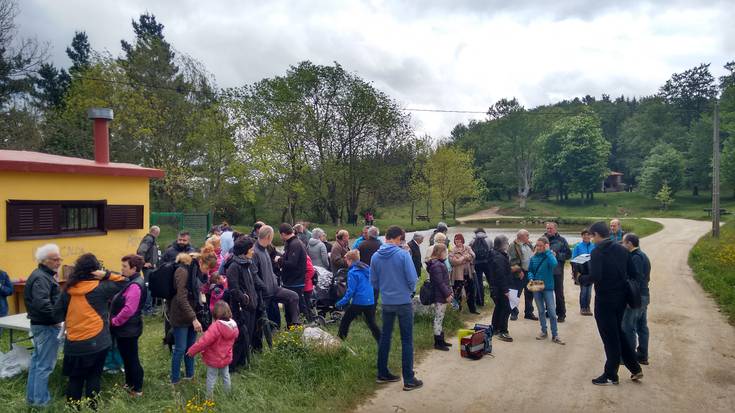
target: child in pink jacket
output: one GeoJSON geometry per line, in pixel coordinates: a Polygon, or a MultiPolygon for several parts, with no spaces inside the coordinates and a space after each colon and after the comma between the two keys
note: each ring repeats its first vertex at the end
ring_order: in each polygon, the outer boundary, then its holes
{"type": "Polygon", "coordinates": [[[218,376],[222,376],[225,390],[229,392],[231,388],[231,381],[229,371],[229,365],[233,358],[233,346],[238,336],[239,332],[237,325],[232,318],[231,310],[228,304],[224,300],[219,300],[214,307],[214,315],[215,322],[208,328],[206,332],[187,352],[188,357],[192,357],[201,352],[204,364],[207,366],[207,376],[206,383],[207,397],[211,399],[216,381],[218,376]]]}

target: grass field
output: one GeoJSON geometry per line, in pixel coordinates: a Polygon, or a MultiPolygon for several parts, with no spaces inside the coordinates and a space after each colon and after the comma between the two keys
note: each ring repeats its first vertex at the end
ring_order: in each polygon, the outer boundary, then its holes
{"type": "MultiPolygon", "coordinates": [[[[377,346],[361,318],[353,322],[346,344],[354,353],[345,348],[334,351],[317,350],[305,347],[289,333],[281,333],[273,350],[268,350],[254,356],[253,364],[249,369],[232,375],[233,390],[229,395],[215,390],[214,407],[204,403],[205,369],[199,357],[196,362],[196,376],[193,382],[173,387],[169,384],[170,356],[167,348],[161,345],[162,321],[160,317],[145,318],[145,329],[140,341],[141,358],[145,373],[144,397],[132,400],[122,388],[124,382],[122,374],[110,375],[104,373],[100,412],[202,412],[227,411],[250,412],[340,412],[353,408],[376,389],[375,379],[377,346]]],[[[26,373],[14,378],[4,380],[0,389],[0,399],[4,402],[1,411],[26,411],[25,396],[26,373]]],[[[433,347],[432,317],[417,316],[414,328],[414,343],[418,357],[433,347]]],[[[60,359],[49,384],[55,402],[48,411],[74,411],[64,406],[63,397],[66,381],[60,371],[61,363],[60,359]]],[[[466,312],[448,311],[444,323],[446,332],[457,331],[469,317],[466,312]]],[[[390,361],[391,371],[400,375],[400,340],[396,324],[390,361]]],[[[3,332],[0,342],[0,350],[7,351],[7,332],[3,332]]],[[[327,331],[336,336],[337,324],[327,326],[327,331]]],[[[484,314],[493,309],[490,304],[484,308],[484,314]]],[[[456,343],[451,351],[458,351],[456,343]]]]}
{"type": "Polygon", "coordinates": [[[715,239],[709,234],[700,239],[690,252],[689,259],[689,264],[693,270],[695,278],[707,292],[711,294],[727,317],[730,323],[735,325],[735,221],[731,221],[721,228],[721,234],[719,239],[715,239]]]}
{"type": "MultiPolygon", "coordinates": [[[[704,209],[711,208],[711,194],[703,192],[697,197],[692,196],[690,192],[682,191],[674,196],[675,200],[668,211],[661,210],[656,200],[638,192],[606,193],[595,194],[595,201],[585,201],[579,198],[571,198],[567,201],[540,200],[534,199],[529,200],[527,209],[519,209],[516,201],[503,201],[498,203],[501,215],[518,216],[574,217],[674,217],[704,220],[708,219],[708,214],[704,209]]],[[[721,199],[721,207],[735,213],[735,198],[728,194],[721,199]]],[[[727,218],[728,214],[722,217],[727,218]]]]}

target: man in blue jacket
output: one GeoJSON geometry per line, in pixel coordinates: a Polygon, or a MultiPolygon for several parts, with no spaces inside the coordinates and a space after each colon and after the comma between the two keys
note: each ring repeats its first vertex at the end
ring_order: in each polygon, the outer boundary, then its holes
{"type": "Polygon", "coordinates": [[[372,286],[379,291],[382,301],[383,332],[379,342],[377,363],[378,371],[377,383],[395,382],[401,379],[388,371],[388,360],[394,323],[398,317],[402,349],[403,390],[408,391],[422,387],[423,382],[415,377],[413,369],[413,319],[412,296],[416,290],[417,276],[410,254],[400,246],[405,237],[405,232],[399,226],[391,226],[385,234],[386,241],[373,256],[370,265],[372,286]]]}
{"type": "Polygon", "coordinates": [[[370,280],[370,266],[360,261],[360,252],[354,249],[347,252],[344,259],[349,268],[348,273],[347,289],[343,298],[336,303],[337,308],[341,308],[350,303],[340,323],[338,335],[344,341],[348,335],[350,324],[355,318],[361,314],[365,315],[365,320],[375,340],[379,343],[380,335],[380,330],[376,323],[375,318],[376,312],[373,289],[370,280]]]}

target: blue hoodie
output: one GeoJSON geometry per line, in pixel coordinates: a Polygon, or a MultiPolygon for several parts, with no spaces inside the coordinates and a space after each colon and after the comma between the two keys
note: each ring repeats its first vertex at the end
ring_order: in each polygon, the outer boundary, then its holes
{"type": "Polygon", "coordinates": [[[373,287],[379,290],[382,297],[382,303],[386,305],[399,305],[410,304],[416,287],[417,279],[416,271],[409,253],[398,246],[388,243],[384,243],[372,258],[370,267],[371,271],[371,282],[373,287]]]}
{"type": "Polygon", "coordinates": [[[529,270],[528,274],[529,280],[540,280],[544,281],[545,291],[554,291],[554,276],[553,272],[559,262],[549,248],[545,253],[536,253],[531,259],[529,266],[529,270]]]}
{"type": "Polygon", "coordinates": [[[346,305],[352,299],[351,304],[365,306],[369,306],[374,304],[374,294],[370,279],[370,267],[362,262],[356,261],[350,267],[348,273],[347,289],[345,295],[335,304],[338,308],[346,305]]]}

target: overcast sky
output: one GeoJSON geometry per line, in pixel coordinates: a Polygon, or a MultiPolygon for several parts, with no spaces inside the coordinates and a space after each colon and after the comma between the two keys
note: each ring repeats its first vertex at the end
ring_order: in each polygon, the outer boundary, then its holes
{"type": "MultiPolygon", "coordinates": [[[[483,110],[502,97],[517,97],[527,108],[584,95],[641,96],[653,94],[672,74],[709,61],[716,76],[723,74],[722,64],[735,59],[735,9],[734,1],[635,1],[529,0],[325,1],[257,1],[27,0],[19,1],[20,13],[16,21],[21,36],[49,43],[52,60],[65,68],[69,63],[64,52],[76,30],[86,30],[93,48],[120,54],[120,39],[132,39],[131,19],[148,10],[165,26],[164,34],[175,48],[203,62],[221,87],[239,86],[286,72],[288,66],[307,59],[320,64],[338,63],[368,80],[409,108],[483,110]]],[[[412,113],[418,132],[438,137],[446,136],[457,123],[484,115],[425,113],[412,113]]]]}

